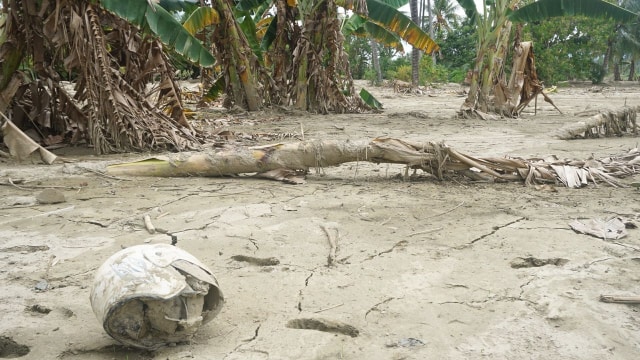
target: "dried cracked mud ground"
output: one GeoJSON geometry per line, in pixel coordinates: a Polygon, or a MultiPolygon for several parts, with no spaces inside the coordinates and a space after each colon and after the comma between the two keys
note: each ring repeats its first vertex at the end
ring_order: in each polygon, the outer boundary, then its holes
{"type": "MultiPolygon", "coordinates": [[[[78,161],[45,167],[34,160],[19,164],[3,158],[0,166],[0,249],[0,358],[45,359],[618,359],[635,359],[640,353],[640,306],[599,302],[601,294],[640,295],[640,230],[629,230],[629,236],[613,242],[573,232],[567,224],[573,220],[623,216],[637,221],[640,193],[635,189],[593,185],[580,189],[557,188],[557,192],[542,191],[515,183],[477,183],[457,177],[441,181],[422,173],[404,182],[400,166],[351,163],[308,174],[306,185],[290,185],[242,176],[233,178],[143,178],[111,179],[83,169],[94,165],[136,159],[139,155],[97,157],[60,149],[60,154],[78,161]],[[108,337],[90,309],[89,294],[95,270],[120,248],[145,243],[170,243],[165,234],[149,235],[143,227],[142,216],[150,213],[155,225],[176,234],[178,246],[196,256],[213,270],[227,299],[221,313],[189,342],[151,352],[125,348],[108,337]],[[56,186],[66,197],[64,204],[38,205],[33,199],[44,187],[56,186]],[[329,243],[325,229],[337,235],[336,263],[328,268],[329,243]],[[253,257],[278,259],[260,263],[242,261],[253,257]],[[22,188],[7,185],[9,179],[22,181],[22,188]],[[312,329],[334,324],[327,332],[312,329]]],[[[552,138],[555,128],[582,119],[576,113],[638,104],[640,85],[612,84],[606,87],[572,86],[561,88],[552,98],[565,115],[540,102],[535,116],[530,106],[520,119],[460,120],[452,119],[463,100],[456,85],[436,87],[429,96],[394,94],[389,88],[370,89],[387,107],[382,114],[333,115],[267,114],[229,116],[215,111],[209,116],[234,132],[291,134],[320,139],[361,139],[385,136],[424,141],[441,141],[470,155],[551,156],[581,159],[619,154],[637,146],[638,137],[564,141],[552,138]]]]}

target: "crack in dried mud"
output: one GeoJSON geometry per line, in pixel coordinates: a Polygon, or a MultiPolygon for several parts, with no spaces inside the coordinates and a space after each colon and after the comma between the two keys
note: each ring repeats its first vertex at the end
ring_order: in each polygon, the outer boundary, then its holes
{"type": "Polygon", "coordinates": [[[482,235],[465,244],[459,246],[453,247],[453,248],[457,250],[461,250],[470,247],[477,242],[482,240],[492,235],[493,235],[503,228],[507,227],[511,225],[519,222],[526,219],[525,217],[521,217],[517,219],[509,222],[505,224],[501,225],[494,226],[492,230],[488,233],[482,235]]]}

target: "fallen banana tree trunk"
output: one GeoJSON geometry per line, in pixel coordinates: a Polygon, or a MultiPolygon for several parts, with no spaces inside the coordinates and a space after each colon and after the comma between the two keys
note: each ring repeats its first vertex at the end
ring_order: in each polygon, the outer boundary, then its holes
{"type": "Polygon", "coordinates": [[[221,176],[245,173],[259,173],[284,168],[294,170],[305,170],[333,166],[348,162],[365,161],[380,163],[399,163],[411,166],[427,166],[427,163],[437,160],[437,154],[432,144],[412,145],[401,140],[386,138],[379,138],[372,141],[355,141],[315,140],[250,147],[234,147],[230,146],[209,152],[182,153],[171,156],[161,156],[137,162],[108,166],[108,173],[114,175],[161,176],[221,176]]]}
{"type": "Polygon", "coordinates": [[[584,121],[568,124],[557,130],[555,137],[565,140],[580,138],[594,138],[601,137],[620,136],[630,132],[635,135],[639,133],[636,119],[640,106],[634,107],[627,107],[614,111],[608,111],[597,114],[584,121]]]}
{"type": "Polygon", "coordinates": [[[311,140],[293,143],[283,143],[252,147],[239,147],[231,146],[206,152],[186,153],[151,158],[141,161],[107,166],[107,172],[111,175],[150,176],[167,177],[194,176],[216,177],[248,173],[266,174],[275,172],[280,181],[284,176],[277,170],[294,171],[306,171],[311,168],[320,168],[358,161],[403,164],[408,168],[424,170],[442,180],[448,175],[459,174],[478,180],[521,181],[528,185],[543,183],[561,183],[569,187],[581,187],[600,180],[614,186],[624,186],[615,179],[637,173],[640,169],[640,153],[637,148],[619,157],[596,160],[579,161],[559,160],[555,158],[526,160],[518,158],[478,158],[463,154],[442,143],[429,142],[421,143],[390,138],[377,138],[370,141],[311,140]]]}

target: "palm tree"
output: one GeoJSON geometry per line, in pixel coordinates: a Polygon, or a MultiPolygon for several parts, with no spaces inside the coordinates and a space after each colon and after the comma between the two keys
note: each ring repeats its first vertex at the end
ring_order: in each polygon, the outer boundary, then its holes
{"type": "MultiPolygon", "coordinates": [[[[420,55],[420,51],[414,47],[411,54],[412,66],[412,85],[416,88],[419,84],[419,69],[420,55]]],[[[419,24],[418,5],[418,0],[409,0],[410,7],[411,19],[414,23],[419,24]]]]}
{"type": "MultiPolygon", "coordinates": [[[[432,21],[434,30],[438,33],[442,33],[446,31],[450,31],[453,27],[458,27],[460,22],[460,16],[456,13],[457,7],[456,3],[455,3],[450,0],[434,0],[433,7],[433,13],[435,17],[432,21]]],[[[438,38],[434,33],[434,38],[438,38]]]]}
{"type": "MultiPolygon", "coordinates": [[[[620,44],[619,48],[624,55],[620,57],[627,56],[629,63],[629,72],[627,80],[630,81],[635,81],[636,72],[635,65],[640,56],[640,19],[636,21],[624,24],[619,32],[620,38],[620,44]]],[[[625,0],[622,5],[624,8],[637,13],[640,13],[640,1],[625,0]]]]}

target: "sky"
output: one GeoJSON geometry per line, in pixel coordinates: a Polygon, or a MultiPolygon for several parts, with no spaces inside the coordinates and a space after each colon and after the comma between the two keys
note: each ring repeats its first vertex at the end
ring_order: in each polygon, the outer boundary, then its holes
{"type": "MultiPolygon", "coordinates": [[[[406,14],[404,15],[410,16],[410,8],[408,4],[404,6],[399,9],[406,14]]],[[[464,15],[464,11],[462,9],[458,4],[456,0],[449,0],[452,2],[456,4],[457,5],[458,13],[462,16],[464,15]]],[[[483,0],[474,0],[479,11],[482,8],[483,0]]],[[[424,0],[425,2],[426,4],[426,0],[424,0]]]]}

